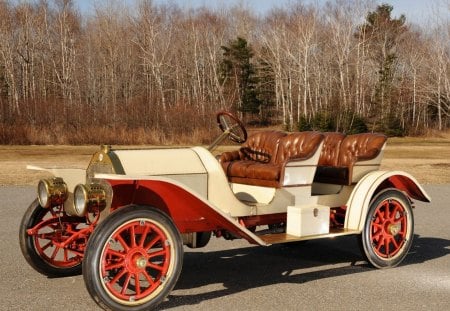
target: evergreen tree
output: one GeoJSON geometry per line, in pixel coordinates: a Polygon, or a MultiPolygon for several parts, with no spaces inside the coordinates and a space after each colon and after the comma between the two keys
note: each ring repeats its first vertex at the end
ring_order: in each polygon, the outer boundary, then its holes
{"type": "Polygon", "coordinates": [[[366,18],[366,22],[360,28],[358,35],[362,37],[368,38],[370,47],[370,59],[375,65],[377,69],[377,74],[378,80],[375,86],[375,101],[378,108],[375,112],[380,121],[386,120],[384,116],[393,112],[392,100],[394,89],[394,77],[396,70],[398,56],[397,55],[397,47],[403,35],[408,30],[405,24],[406,20],[404,15],[394,19],[391,15],[393,8],[390,4],[383,4],[378,6],[374,12],[369,12],[366,18]]]}
{"type": "Polygon", "coordinates": [[[251,61],[254,55],[252,50],[245,39],[238,37],[237,39],[230,42],[228,46],[222,46],[223,54],[223,58],[220,70],[221,74],[222,84],[231,91],[236,90],[238,94],[237,102],[235,104],[237,109],[245,114],[246,113],[256,114],[260,112],[261,101],[258,97],[257,87],[258,83],[255,66],[253,65],[251,61]]]}

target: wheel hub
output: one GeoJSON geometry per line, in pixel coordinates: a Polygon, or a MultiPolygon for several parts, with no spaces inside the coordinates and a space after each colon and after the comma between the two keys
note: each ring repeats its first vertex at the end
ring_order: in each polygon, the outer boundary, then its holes
{"type": "Polygon", "coordinates": [[[135,264],[138,269],[143,269],[145,268],[147,264],[147,259],[143,256],[141,256],[137,258],[135,264]]]}
{"type": "Polygon", "coordinates": [[[148,259],[147,258],[144,254],[146,253],[140,249],[136,249],[138,250],[132,251],[127,255],[126,262],[126,266],[129,272],[133,273],[137,273],[145,269],[147,266],[148,259]]]}
{"type": "Polygon", "coordinates": [[[393,223],[389,224],[387,228],[388,228],[387,232],[393,236],[395,236],[400,232],[401,228],[401,223],[397,222],[399,223],[393,223]]]}

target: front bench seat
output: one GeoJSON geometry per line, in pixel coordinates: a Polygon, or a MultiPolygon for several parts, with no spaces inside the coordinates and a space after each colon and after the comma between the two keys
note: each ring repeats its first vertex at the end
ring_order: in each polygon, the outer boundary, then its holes
{"type": "MultiPolygon", "coordinates": [[[[230,182],[278,188],[282,186],[286,167],[289,162],[300,162],[310,158],[315,154],[323,139],[323,135],[317,132],[299,132],[288,134],[276,131],[262,131],[249,138],[248,142],[238,151],[223,153],[219,160],[223,167],[230,182]]],[[[296,164],[292,169],[293,172],[301,168],[302,164],[296,164]]]]}
{"type": "Polygon", "coordinates": [[[278,148],[280,138],[286,136],[285,132],[272,130],[260,131],[252,134],[239,150],[230,152],[225,152],[220,156],[219,160],[230,182],[241,183],[271,187],[276,187],[280,178],[280,171],[275,162],[275,159],[278,148]]]}

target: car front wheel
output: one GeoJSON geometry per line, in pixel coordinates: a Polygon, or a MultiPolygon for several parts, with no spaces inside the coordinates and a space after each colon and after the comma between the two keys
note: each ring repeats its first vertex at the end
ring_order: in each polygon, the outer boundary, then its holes
{"type": "Polygon", "coordinates": [[[71,217],[67,216],[63,211],[61,206],[57,206],[46,208],[41,207],[37,199],[28,207],[22,219],[19,230],[19,240],[22,253],[27,262],[38,272],[51,277],[62,277],[80,274],[83,255],[83,249],[87,239],[86,235],[76,238],[82,227],[86,227],[81,218],[71,217]]]}
{"type": "Polygon", "coordinates": [[[153,308],[165,299],[172,289],[177,281],[181,271],[183,256],[183,249],[182,240],[178,231],[171,219],[165,214],[154,208],[143,206],[128,206],[117,210],[102,222],[96,229],[89,240],[86,255],[83,261],[83,275],[86,286],[92,298],[103,308],[115,310],[148,310],[153,308]]]}
{"type": "Polygon", "coordinates": [[[363,251],[369,263],[378,268],[383,268],[394,267],[401,263],[406,256],[412,244],[414,229],[414,221],[412,209],[409,199],[400,191],[393,189],[388,189],[377,195],[371,202],[363,231],[361,237],[361,243],[363,251]]]}

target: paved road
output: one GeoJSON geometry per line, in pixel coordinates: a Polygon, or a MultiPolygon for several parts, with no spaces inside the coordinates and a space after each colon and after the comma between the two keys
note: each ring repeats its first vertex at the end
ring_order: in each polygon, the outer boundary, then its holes
{"type": "MultiPolygon", "coordinates": [[[[433,201],[432,205],[418,204],[415,210],[415,240],[410,253],[401,266],[393,269],[379,270],[369,268],[362,259],[354,236],[325,240],[318,240],[295,246],[277,245],[269,247],[252,247],[243,241],[226,241],[215,239],[206,248],[194,251],[187,250],[181,277],[174,291],[161,306],[161,310],[440,310],[450,310],[450,203],[450,185],[425,186],[433,201]]],[[[81,276],[53,279],[46,278],[31,269],[22,257],[18,244],[18,228],[21,217],[27,206],[34,198],[34,189],[29,187],[0,187],[0,260],[0,310],[99,310],[86,291],[81,276]]]]}

